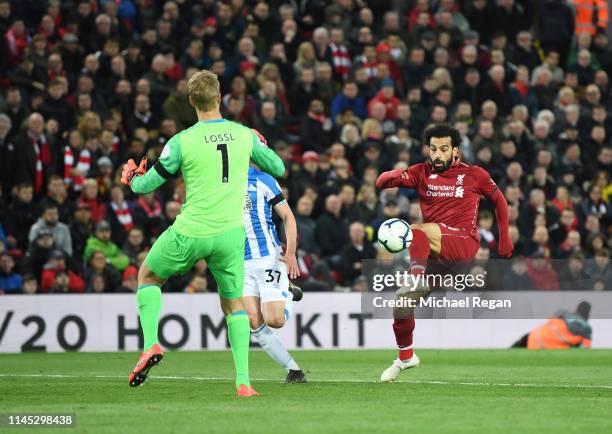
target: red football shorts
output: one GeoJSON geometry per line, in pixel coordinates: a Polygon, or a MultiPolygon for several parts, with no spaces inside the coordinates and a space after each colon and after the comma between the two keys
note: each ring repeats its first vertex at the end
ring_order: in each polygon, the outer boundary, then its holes
{"type": "Polygon", "coordinates": [[[479,248],[480,243],[477,235],[472,235],[469,230],[465,229],[451,227],[442,223],[438,223],[441,233],[441,250],[437,259],[449,261],[471,261],[475,256],[479,248]]]}

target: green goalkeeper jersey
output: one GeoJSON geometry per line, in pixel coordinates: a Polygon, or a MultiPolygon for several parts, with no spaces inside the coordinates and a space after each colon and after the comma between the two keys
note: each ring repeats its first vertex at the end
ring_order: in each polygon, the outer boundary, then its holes
{"type": "Polygon", "coordinates": [[[143,176],[135,177],[131,185],[133,192],[142,194],[152,192],[170,177],[180,170],[186,186],[186,200],[173,226],[175,230],[189,237],[206,237],[213,236],[240,226],[244,224],[243,212],[245,201],[249,164],[251,160],[265,171],[277,177],[284,173],[284,165],[281,159],[270,149],[265,146],[251,129],[240,124],[223,119],[201,121],[172,137],[166,144],[157,163],[143,176]]]}

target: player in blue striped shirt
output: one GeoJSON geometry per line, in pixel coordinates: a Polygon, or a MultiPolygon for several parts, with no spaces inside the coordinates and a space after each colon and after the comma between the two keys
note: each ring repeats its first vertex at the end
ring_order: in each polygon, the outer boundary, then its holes
{"type": "Polygon", "coordinates": [[[295,219],[278,183],[272,176],[252,166],[249,170],[245,209],[245,222],[246,240],[245,251],[244,302],[249,317],[252,334],[269,356],[288,371],[286,383],[307,382],[304,373],[285,348],[279,338],[270,328],[282,328],[291,313],[291,302],[302,298],[301,290],[290,283],[289,278],[297,278],[300,273],[295,254],[296,248],[297,229],[295,219]],[[287,243],[284,256],[272,217],[272,208],[279,215],[283,223],[287,243]]]}

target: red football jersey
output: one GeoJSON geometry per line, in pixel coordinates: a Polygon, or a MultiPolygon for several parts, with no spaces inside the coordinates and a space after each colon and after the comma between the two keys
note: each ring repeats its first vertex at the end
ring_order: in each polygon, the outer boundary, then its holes
{"type": "Polygon", "coordinates": [[[436,173],[431,163],[422,163],[411,166],[407,172],[407,179],[402,179],[402,187],[417,189],[420,197],[420,206],[424,220],[424,222],[441,223],[451,227],[468,230],[472,234],[477,235],[477,220],[479,204],[481,195],[488,197],[496,191],[497,185],[486,171],[478,166],[468,165],[458,160],[442,173],[436,173]]]}

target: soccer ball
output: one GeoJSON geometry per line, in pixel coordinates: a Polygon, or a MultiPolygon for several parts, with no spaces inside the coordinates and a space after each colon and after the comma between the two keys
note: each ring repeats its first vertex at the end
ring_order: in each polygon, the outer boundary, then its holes
{"type": "Polygon", "coordinates": [[[378,229],[378,242],[387,250],[392,253],[398,253],[403,250],[408,249],[411,243],[413,236],[410,226],[406,221],[398,218],[385,220],[378,229]]]}

